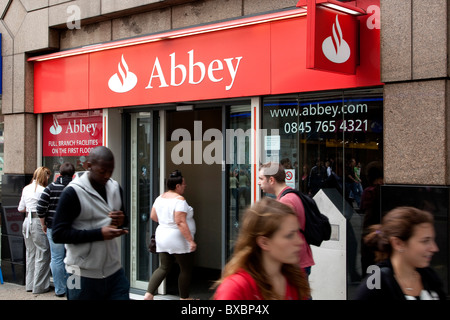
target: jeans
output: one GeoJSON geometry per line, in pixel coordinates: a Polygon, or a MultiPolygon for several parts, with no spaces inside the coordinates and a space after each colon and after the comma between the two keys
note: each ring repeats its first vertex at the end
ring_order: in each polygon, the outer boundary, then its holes
{"type": "Polygon", "coordinates": [[[50,246],[51,258],[50,267],[52,272],[53,280],[55,288],[55,294],[61,295],[66,293],[66,288],[67,274],[65,268],[64,260],[65,254],[65,249],[64,244],[57,244],[53,242],[52,237],[52,229],[47,228],[47,235],[50,246]]]}
{"type": "Polygon", "coordinates": [[[79,287],[75,286],[72,289],[69,285],[67,288],[67,299],[70,300],[129,300],[129,293],[130,285],[123,268],[122,268],[113,274],[105,278],[98,279],[94,278],[80,277],[79,287]]]}
{"type": "Polygon", "coordinates": [[[346,184],[348,192],[347,190],[348,195],[351,192],[355,201],[357,202],[358,208],[360,206],[361,196],[362,195],[360,186],[359,185],[361,184],[355,182],[349,183],[346,184]]]}

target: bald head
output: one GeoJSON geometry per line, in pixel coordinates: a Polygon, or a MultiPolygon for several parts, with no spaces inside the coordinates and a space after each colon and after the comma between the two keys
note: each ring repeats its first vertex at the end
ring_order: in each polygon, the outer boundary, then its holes
{"type": "Polygon", "coordinates": [[[114,161],[114,156],[112,152],[109,148],[103,146],[99,146],[97,147],[92,149],[88,157],[87,161],[92,163],[96,163],[100,161],[114,161]]]}
{"type": "Polygon", "coordinates": [[[114,158],[113,154],[110,149],[103,146],[93,148],[88,157],[87,164],[89,172],[89,179],[92,185],[97,189],[97,188],[105,186],[111,177],[114,169],[114,158]]]}

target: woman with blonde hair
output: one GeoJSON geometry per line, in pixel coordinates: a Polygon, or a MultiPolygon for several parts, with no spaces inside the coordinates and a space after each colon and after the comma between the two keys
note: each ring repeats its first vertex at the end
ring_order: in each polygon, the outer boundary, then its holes
{"type": "Polygon", "coordinates": [[[23,188],[22,194],[18,208],[18,212],[27,212],[23,223],[22,230],[24,237],[26,249],[26,291],[31,292],[36,294],[48,292],[50,289],[50,253],[48,239],[42,228],[41,221],[37,214],[36,209],[37,204],[43,191],[48,184],[48,180],[52,172],[47,167],[40,167],[35,170],[31,183],[23,188]]]}
{"type": "Polygon", "coordinates": [[[430,266],[432,256],[439,250],[435,242],[434,219],[430,213],[413,207],[398,207],[388,212],[382,219],[382,223],[371,226],[370,231],[364,239],[367,245],[374,248],[378,263],[372,267],[373,273],[368,275],[359,286],[356,296],[356,300],[446,300],[442,282],[436,273],[430,266]]]}
{"type": "Polygon", "coordinates": [[[297,215],[290,207],[274,199],[267,197],[255,203],[246,210],[242,220],[241,227],[232,257],[225,267],[221,278],[216,284],[216,289],[213,299],[218,300],[297,300],[310,298],[310,290],[305,272],[299,267],[299,252],[302,242],[299,232],[297,215]]]}

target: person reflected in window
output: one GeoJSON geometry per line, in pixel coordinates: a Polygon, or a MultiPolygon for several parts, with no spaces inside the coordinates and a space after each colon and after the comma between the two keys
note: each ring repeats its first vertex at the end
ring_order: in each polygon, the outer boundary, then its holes
{"type": "Polygon", "coordinates": [[[230,172],[229,185],[232,197],[231,198],[231,210],[234,206],[235,212],[235,225],[237,228],[239,221],[239,172],[237,168],[230,172]]]}
{"type": "Polygon", "coordinates": [[[280,163],[283,167],[285,169],[293,169],[292,164],[291,166],[291,162],[289,158],[285,158],[281,160],[280,163]]]}
{"type": "Polygon", "coordinates": [[[355,158],[352,158],[346,167],[346,175],[345,179],[346,183],[346,197],[351,201],[348,202],[353,203],[352,198],[356,203],[358,210],[359,210],[360,205],[361,193],[360,184],[355,174],[356,161],[355,158]]]}
{"type": "Polygon", "coordinates": [[[308,165],[306,164],[304,164],[302,168],[301,184],[300,189],[303,193],[308,194],[309,194],[309,186],[308,188],[309,182],[309,174],[308,165]]]}
{"type": "Polygon", "coordinates": [[[375,263],[375,255],[372,249],[365,244],[364,238],[370,231],[369,227],[381,223],[381,187],[384,183],[383,176],[383,171],[382,164],[376,160],[368,164],[366,168],[366,174],[369,185],[362,193],[360,210],[364,217],[363,221],[361,239],[361,264],[362,272],[365,273],[368,267],[375,263]]]}
{"type": "Polygon", "coordinates": [[[308,182],[309,194],[313,197],[323,186],[324,188],[324,184],[327,179],[327,171],[322,161],[318,157],[315,164],[312,168],[309,177],[309,184],[308,182]]]}
{"type": "Polygon", "coordinates": [[[244,207],[249,204],[250,204],[250,192],[251,194],[250,185],[250,179],[246,168],[241,168],[239,174],[239,182],[238,180],[239,188],[239,204],[241,208],[243,201],[244,207]]]}

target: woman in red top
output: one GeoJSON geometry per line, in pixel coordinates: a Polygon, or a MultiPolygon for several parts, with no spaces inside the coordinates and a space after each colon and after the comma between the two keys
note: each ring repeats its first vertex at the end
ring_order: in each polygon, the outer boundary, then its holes
{"type": "Polygon", "coordinates": [[[310,299],[310,290],[305,273],[299,266],[299,252],[302,242],[299,233],[298,219],[294,211],[288,206],[271,198],[265,198],[252,205],[244,214],[241,227],[232,258],[225,266],[222,277],[217,283],[217,289],[212,299],[219,300],[287,300],[310,299]]]}

